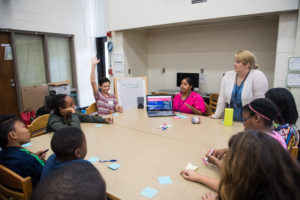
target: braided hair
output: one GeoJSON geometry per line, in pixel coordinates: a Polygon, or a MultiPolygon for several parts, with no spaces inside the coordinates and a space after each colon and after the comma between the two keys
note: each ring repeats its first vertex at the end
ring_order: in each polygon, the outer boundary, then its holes
{"type": "Polygon", "coordinates": [[[278,122],[283,124],[287,123],[291,124],[295,124],[298,118],[298,113],[294,98],[290,91],[284,88],[274,88],[270,89],[266,92],[265,97],[276,105],[279,111],[279,115],[277,120],[278,122]]]}

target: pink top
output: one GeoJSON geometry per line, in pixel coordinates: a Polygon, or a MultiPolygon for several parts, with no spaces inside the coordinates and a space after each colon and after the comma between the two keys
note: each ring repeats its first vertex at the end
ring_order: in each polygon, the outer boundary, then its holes
{"type": "Polygon", "coordinates": [[[104,96],[103,96],[101,92],[98,92],[98,94],[94,96],[96,101],[96,103],[98,110],[98,116],[107,115],[115,111],[115,106],[118,105],[118,101],[117,101],[115,96],[113,94],[109,94],[109,96],[108,98],[104,96]]]}
{"type": "Polygon", "coordinates": [[[173,110],[185,113],[193,114],[192,110],[185,105],[186,104],[188,104],[195,108],[203,113],[205,113],[205,104],[203,98],[197,93],[193,91],[191,91],[190,95],[185,99],[187,100],[181,100],[182,93],[179,93],[174,97],[173,102],[173,110]]]}
{"type": "Polygon", "coordinates": [[[287,147],[285,142],[281,135],[275,131],[271,131],[273,132],[269,133],[269,135],[279,142],[284,148],[286,151],[287,149],[287,147]]]}

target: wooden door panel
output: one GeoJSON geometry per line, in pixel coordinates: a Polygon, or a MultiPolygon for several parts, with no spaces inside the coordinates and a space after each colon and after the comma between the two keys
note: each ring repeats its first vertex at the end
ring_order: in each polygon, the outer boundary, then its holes
{"type": "Polygon", "coordinates": [[[10,113],[18,115],[19,113],[17,97],[16,90],[16,86],[13,87],[11,84],[11,81],[15,82],[13,62],[12,60],[4,60],[4,56],[5,48],[1,44],[11,44],[10,39],[10,33],[2,33],[0,32],[0,114],[5,114],[10,113]]]}

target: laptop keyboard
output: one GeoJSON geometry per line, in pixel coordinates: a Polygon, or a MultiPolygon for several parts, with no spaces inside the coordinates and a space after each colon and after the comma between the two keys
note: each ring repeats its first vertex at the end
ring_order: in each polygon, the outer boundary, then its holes
{"type": "Polygon", "coordinates": [[[151,116],[149,115],[154,115],[167,116],[174,115],[174,112],[172,111],[148,111],[148,115],[151,116]]]}

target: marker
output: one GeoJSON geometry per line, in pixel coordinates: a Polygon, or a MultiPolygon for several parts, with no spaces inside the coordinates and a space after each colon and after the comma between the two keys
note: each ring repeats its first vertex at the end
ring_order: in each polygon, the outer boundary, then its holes
{"type": "Polygon", "coordinates": [[[103,162],[116,162],[118,160],[114,159],[111,159],[113,160],[102,160],[98,161],[102,163],[103,162]]]}
{"type": "MultiPolygon", "coordinates": [[[[214,151],[214,149],[211,149],[210,153],[209,151],[209,156],[211,156],[211,155],[214,151]]],[[[208,157],[206,157],[205,161],[208,161],[208,157]]]]}
{"type": "Polygon", "coordinates": [[[206,158],[205,160],[202,156],[202,160],[207,167],[207,163],[206,158]]]}
{"type": "Polygon", "coordinates": [[[46,150],[39,154],[39,156],[40,156],[45,153],[49,151],[49,149],[46,150]]]}

